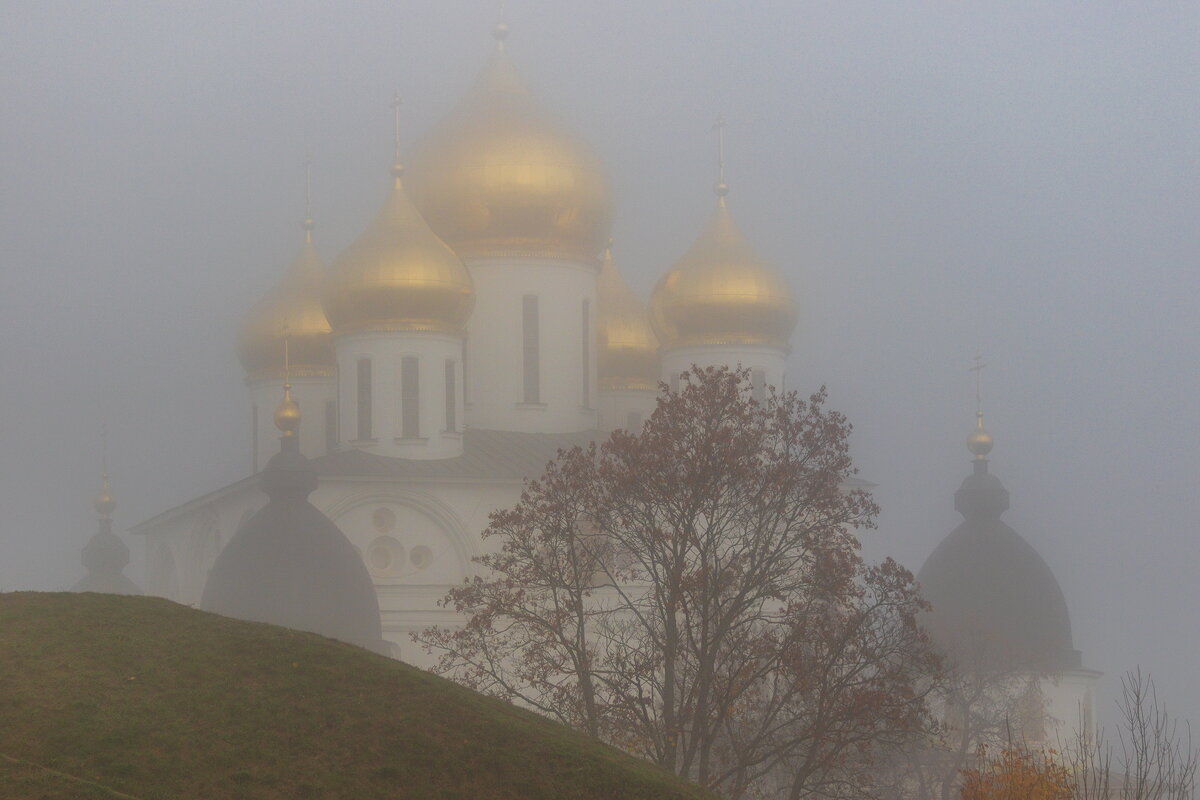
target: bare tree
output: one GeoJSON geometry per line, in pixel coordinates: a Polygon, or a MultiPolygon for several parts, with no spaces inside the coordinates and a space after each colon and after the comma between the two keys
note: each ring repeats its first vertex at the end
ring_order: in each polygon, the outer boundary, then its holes
{"type": "Polygon", "coordinates": [[[528,482],[517,507],[495,513],[485,536],[500,538],[499,552],[479,558],[485,574],[452,591],[445,601],[467,618],[463,629],[430,628],[414,638],[439,656],[438,670],[482,691],[522,702],[733,797],[745,797],[769,785],[793,798],[870,791],[858,778],[877,747],[926,724],[927,677],[939,663],[917,619],[923,608],[910,573],[890,561],[872,569],[862,562],[854,530],[871,527],[877,510],[867,492],[841,488],[853,469],[847,445],[850,427],[842,415],[825,409],[823,391],[805,401],[792,392],[753,400],[746,370],[693,369],[680,392],[665,390],[658,407],[639,435],[616,431],[602,446],[563,452],[540,479],[528,482]]]}
{"type": "Polygon", "coordinates": [[[1191,800],[1194,796],[1200,752],[1193,743],[1189,723],[1182,724],[1170,714],[1165,703],[1159,701],[1153,679],[1142,674],[1140,668],[1123,676],[1121,697],[1117,702],[1120,718],[1115,744],[1102,733],[1090,739],[1081,731],[1070,749],[1076,800],[1191,800]]]}

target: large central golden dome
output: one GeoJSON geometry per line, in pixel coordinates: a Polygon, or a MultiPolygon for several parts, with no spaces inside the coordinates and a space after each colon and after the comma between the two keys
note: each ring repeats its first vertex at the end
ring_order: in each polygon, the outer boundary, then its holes
{"type": "Polygon", "coordinates": [[[462,331],[474,306],[474,284],[462,262],[425,222],[405,192],[401,179],[401,167],[397,164],[393,169],[395,186],[383,207],[361,236],[335,261],[325,281],[323,299],[325,311],[336,335],[371,331],[404,331],[457,333],[462,331]]]}
{"type": "Polygon", "coordinates": [[[463,258],[489,256],[542,256],[594,261],[607,240],[611,221],[610,190],[599,159],[589,148],[538,106],[522,83],[503,47],[507,26],[496,28],[497,50],[475,84],[456,109],[423,140],[412,160],[410,186],[416,203],[432,229],[463,258]]]}
{"type": "Polygon", "coordinates": [[[660,280],[651,297],[651,320],[663,346],[667,348],[696,345],[768,345],[786,349],[797,320],[796,306],[787,284],[774,268],[757,255],[732,218],[724,199],[725,185],[717,186],[721,197],[715,214],[690,249],[660,280]]]}

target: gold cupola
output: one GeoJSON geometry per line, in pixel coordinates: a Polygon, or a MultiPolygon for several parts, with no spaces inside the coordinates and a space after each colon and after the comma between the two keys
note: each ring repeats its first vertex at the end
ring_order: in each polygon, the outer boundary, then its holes
{"type": "Polygon", "coordinates": [[[404,169],[399,160],[399,100],[392,104],[397,110],[397,157],[392,169],[394,187],[380,211],[364,232],[337,259],[326,277],[323,294],[324,309],[337,335],[373,331],[395,331],[461,333],[474,306],[473,282],[461,260],[431,229],[407,195],[402,180],[404,169]]]}
{"type": "Polygon", "coordinates": [[[431,227],[463,258],[495,256],[533,256],[595,261],[608,238],[611,220],[610,190],[600,162],[594,152],[538,105],[519,78],[504,46],[509,27],[502,23],[495,26],[496,51],[477,80],[455,110],[424,139],[413,158],[410,183],[414,200],[431,227]]]}
{"type": "Polygon", "coordinates": [[[307,213],[303,225],[305,240],[299,255],[288,268],[280,282],[247,313],[238,337],[238,354],[249,381],[278,380],[284,377],[284,337],[288,339],[291,355],[291,375],[303,377],[326,377],[335,374],[335,360],[330,325],[322,307],[320,294],[323,264],[312,243],[313,220],[307,213]]]}
{"type": "MultiPolygon", "coordinates": [[[[796,304],[786,282],[772,266],[758,256],[733,219],[726,202],[728,187],[724,180],[723,136],[720,145],[720,177],[715,187],[718,203],[714,215],[688,251],[660,280],[652,294],[650,317],[663,348],[712,345],[766,345],[786,349],[797,321],[796,304]]],[[[723,130],[723,121],[718,120],[718,130],[723,130]]]]}
{"type": "Polygon", "coordinates": [[[661,372],[658,354],[658,341],[650,324],[646,308],[625,282],[613,261],[610,245],[604,252],[597,282],[597,326],[598,374],[601,390],[657,390],[661,372]]]}

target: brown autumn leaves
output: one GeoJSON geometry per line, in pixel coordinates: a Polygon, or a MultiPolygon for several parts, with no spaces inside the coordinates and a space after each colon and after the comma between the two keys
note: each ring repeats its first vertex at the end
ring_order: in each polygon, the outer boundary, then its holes
{"type": "Polygon", "coordinates": [[[657,409],[639,433],[618,430],[599,446],[562,452],[541,478],[528,482],[516,507],[494,513],[484,537],[499,539],[498,549],[477,559],[482,575],[451,591],[445,602],[465,617],[464,628],[430,628],[414,638],[440,659],[436,670],[484,693],[516,701],[735,798],[768,791],[782,797],[839,792],[865,780],[869,761],[929,727],[926,697],[939,662],[917,619],[923,607],[910,573],[890,560],[872,567],[861,558],[855,531],[873,527],[878,508],[866,491],[844,487],[854,470],[847,448],[850,426],[842,415],[826,408],[824,391],[807,398],[774,392],[755,402],[745,370],[695,368],[677,392],[664,391],[657,409]]]}

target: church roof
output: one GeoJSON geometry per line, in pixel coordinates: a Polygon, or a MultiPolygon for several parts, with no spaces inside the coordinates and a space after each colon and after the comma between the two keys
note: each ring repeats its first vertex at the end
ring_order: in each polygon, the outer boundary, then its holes
{"type": "MultiPolygon", "coordinates": [[[[337,451],[312,459],[311,464],[320,478],[361,478],[407,480],[442,480],[519,481],[540,476],[559,451],[604,440],[605,434],[595,429],[571,433],[534,433],[473,429],[463,431],[464,454],[452,458],[416,460],[387,457],[356,450],[337,451]]],[[[161,524],[230,494],[248,490],[255,485],[258,476],[250,476],[163,512],[131,529],[133,534],[145,534],[161,524]]],[[[844,481],[844,488],[873,488],[876,484],[851,476],[844,481]]]]}
{"type": "Polygon", "coordinates": [[[362,477],[430,479],[460,478],[510,480],[540,476],[559,451],[585,445],[604,437],[597,431],[592,430],[573,433],[531,433],[474,429],[463,432],[463,455],[444,459],[398,459],[355,450],[339,451],[314,459],[313,464],[321,477],[362,477]]]}

